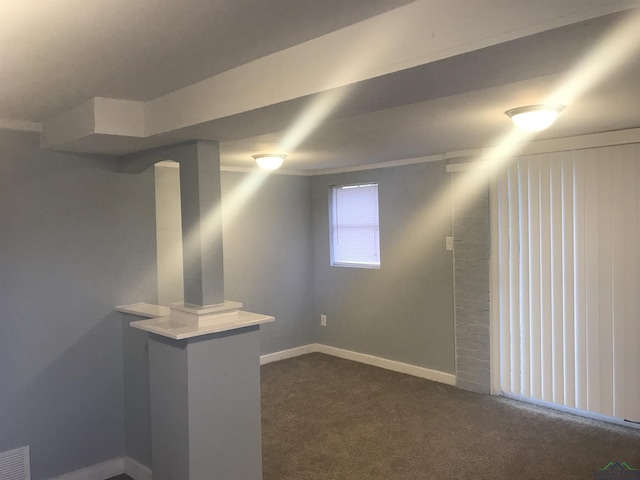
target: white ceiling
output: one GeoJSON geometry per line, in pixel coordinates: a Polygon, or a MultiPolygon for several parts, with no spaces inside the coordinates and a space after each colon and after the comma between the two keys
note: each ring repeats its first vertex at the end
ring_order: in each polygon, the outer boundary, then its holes
{"type": "Polygon", "coordinates": [[[50,136],[66,131],[56,149],[115,154],[194,138],[220,140],[223,165],[253,167],[251,154],[286,149],[288,170],[316,170],[353,166],[490,146],[510,128],[505,109],[544,101],[556,93],[568,106],[556,124],[539,138],[556,138],[589,133],[640,127],[640,23],[630,26],[622,41],[607,46],[588,68],[580,64],[621,29],[635,11],[626,10],[636,2],[611,0],[562,0],[554,0],[197,0],[3,0],[0,11],[0,127],[38,129],[41,123],[50,136]],[[127,133],[122,125],[134,120],[110,113],[110,130],[92,132],[81,136],[73,133],[78,122],[74,108],[95,97],[129,100],[127,107],[140,112],[140,124],[127,133]],[[363,32],[392,25],[394,35],[361,42],[353,55],[353,65],[370,60],[371,70],[330,84],[335,73],[325,59],[346,54],[363,32]],[[421,43],[445,39],[436,53],[423,54],[421,43]],[[411,11],[434,12],[434,19],[424,17],[424,33],[419,18],[409,25],[411,11]],[[378,68],[389,44],[407,56],[389,55],[384,69],[378,68]],[[470,41],[474,24],[487,26],[470,41]],[[520,18],[532,7],[539,17],[520,18]],[[271,72],[262,83],[254,72],[271,72]],[[480,19],[477,12],[485,11],[496,18],[480,19]]]}
{"type": "Polygon", "coordinates": [[[0,117],[40,122],[94,97],[149,100],[264,56],[330,32],[407,3],[412,0],[80,0],[1,0],[0,5],[0,117]]]}

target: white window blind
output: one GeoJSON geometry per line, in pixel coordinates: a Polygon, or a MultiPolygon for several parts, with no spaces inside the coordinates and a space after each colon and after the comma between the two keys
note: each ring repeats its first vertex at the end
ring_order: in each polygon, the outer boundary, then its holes
{"type": "Polygon", "coordinates": [[[500,340],[500,383],[502,392],[637,422],[640,418],[640,144],[523,157],[513,163],[497,182],[500,340]]]}
{"type": "Polygon", "coordinates": [[[330,206],[331,218],[331,264],[337,266],[351,266],[356,267],[379,268],[380,261],[378,198],[378,184],[360,184],[356,185],[333,186],[331,190],[330,206]]]}

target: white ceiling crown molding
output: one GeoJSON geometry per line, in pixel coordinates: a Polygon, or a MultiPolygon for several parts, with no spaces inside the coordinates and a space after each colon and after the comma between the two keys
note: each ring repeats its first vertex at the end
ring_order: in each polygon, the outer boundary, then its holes
{"type": "Polygon", "coordinates": [[[330,169],[316,170],[311,172],[311,176],[347,173],[358,171],[363,171],[387,168],[391,168],[410,165],[440,161],[445,159],[445,155],[433,155],[429,156],[419,157],[413,158],[401,159],[355,166],[330,169]]]}
{"type": "Polygon", "coordinates": [[[35,122],[26,121],[22,120],[17,120],[0,118],[0,130],[22,131],[27,132],[42,132],[42,124],[35,122]]]}

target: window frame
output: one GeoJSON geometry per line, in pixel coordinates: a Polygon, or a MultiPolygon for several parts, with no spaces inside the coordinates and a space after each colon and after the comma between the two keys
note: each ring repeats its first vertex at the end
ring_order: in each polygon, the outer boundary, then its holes
{"type": "Polygon", "coordinates": [[[380,183],[377,181],[371,181],[367,182],[348,183],[337,185],[330,185],[329,190],[329,228],[330,256],[330,266],[335,267],[357,268],[361,269],[378,270],[381,268],[381,254],[379,202],[379,187],[380,183]],[[375,225],[376,231],[375,231],[377,251],[377,263],[370,262],[348,261],[335,261],[336,240],[335,236],[337,229],[336,215],[337,203],[337,191],[346,187],[357,188],[366,186],[376,186],[376,212],[377,222],[375,225]]]}

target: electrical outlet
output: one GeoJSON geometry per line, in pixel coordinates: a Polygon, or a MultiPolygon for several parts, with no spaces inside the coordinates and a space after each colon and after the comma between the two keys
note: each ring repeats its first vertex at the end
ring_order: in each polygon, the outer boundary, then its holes
{"type": "Polygon", "coordinates": [[[323,314],[320,317],[321,326],[327,326],[327,316],[323,314]]]}

